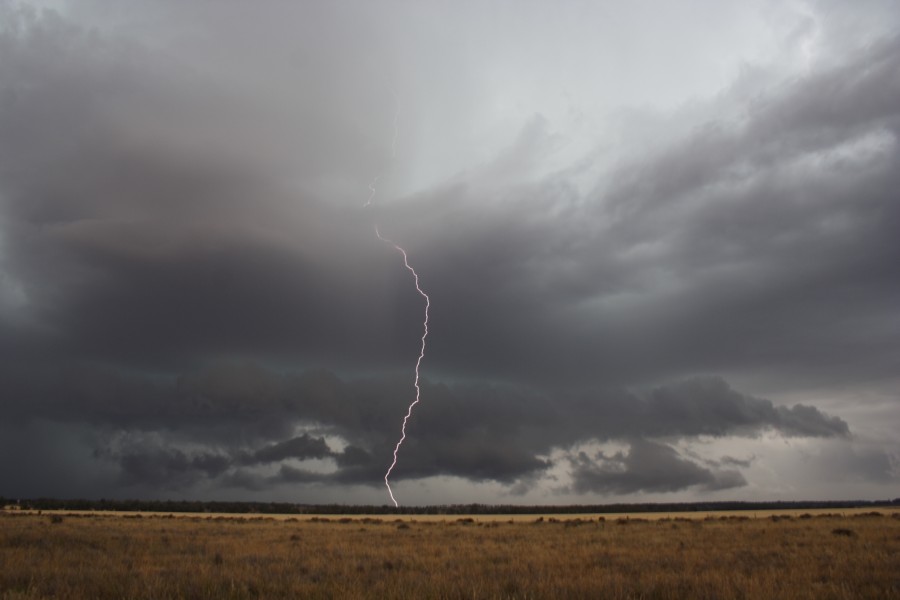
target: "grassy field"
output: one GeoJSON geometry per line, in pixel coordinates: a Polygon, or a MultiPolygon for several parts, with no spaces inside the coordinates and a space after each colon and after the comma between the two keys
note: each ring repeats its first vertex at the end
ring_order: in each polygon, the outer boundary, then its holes
{"type": "Polygon", "coordinates": [[[722,514],[690,519],[682,513],[648,519],[641,515],[596,517],[440,518],[259,518],[80,515],[0,513],[0,598],[92,598],[618,598],[900,598],[900,517],[887,511],[852,514],[812,514],[791,515],[722,514]]]}

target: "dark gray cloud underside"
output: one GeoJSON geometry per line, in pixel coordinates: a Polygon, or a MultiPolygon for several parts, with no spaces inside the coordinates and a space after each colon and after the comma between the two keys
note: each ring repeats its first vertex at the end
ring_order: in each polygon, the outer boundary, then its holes
{"type": "Polygon", "coordinates": [[[683,458],[672,447],[639,439],[631,442],[628,454],[608,456],[601,454],[592,459],[584,453],[578,454],[573,460],[573,487],[578,493],[593,492],[624,494],[639,492],[672,492],[695,486],[708,491],[728,489],[746,485],[746,480],[738,471],[730,470],[713,471],[683,458]]]}
{"type": "MultiPolygon", "coordinates": [[[[126,483],[173,486],[203,479],[227,481],[231,486],[260,487],[260,476],[253,477],[247,467],[274,465],[280,470],[269,482],[313,481],[380,485],[398,434],[399,423],[413,392],[407,377],[344,379],[324,370],[282,374],[256,365],[227,363],[167,381],[85,367],[62,377],[57,373],[41,375],[40,380],[61,382],[44,390],[45,398],[31,398],[18,410],[19,418],[90,424],[104,432],[129,432],[124,443],[97,442],[102,459],[118,464],[126,483]],[[334,467],[309,473],[293,462],[326,458],[334,467]],[[337,436],[348,444],[340,451],[329,445],[322,434],[337,436]],[[313,430],[296,435],[297,427],[313,430]],[[187,441],[193,450],[179,449],[187,441]]],[[[593,441],[632,439],[745,436],[773,430],[786,437],[848,437],[848,423],[808,405],[776,406],[769,401],[738,393],[719,378],[695,378],[639,393],[613,389],[547,395],[508,385],[422,383],[423,399],[409,423],[409,437],[394,475],[399,480],[444,475],[510,484],[544,472],[554,464],[547,457],[554,451],[593,441]]],[[[27,388],[26,383],[6,381],[6,389],[27,388]]],[[[625,470],[644,469],[646,464],[625,462],[625,470]]],[[[667,453],[650,453],[648,458],[666,459],[667,453]]],[[[21,373],[28,381],[36,377],[34,371],[21,373]]],[[[713,490],[713,480],[700,482],[713,490]]]]}

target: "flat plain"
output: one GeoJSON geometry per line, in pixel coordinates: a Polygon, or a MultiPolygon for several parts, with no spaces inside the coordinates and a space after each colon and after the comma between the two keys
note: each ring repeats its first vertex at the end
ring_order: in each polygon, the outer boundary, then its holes
{"type": "Polygon", "coordinates": [[[224,598],[717,598],[900,598],[900,513],[887,509],[863,512],[717,513],[702,514],[610,515],[434,517],[282,517],[206,515],[83,514],[0,512],[0,595],[1,599],[224,598]]]}

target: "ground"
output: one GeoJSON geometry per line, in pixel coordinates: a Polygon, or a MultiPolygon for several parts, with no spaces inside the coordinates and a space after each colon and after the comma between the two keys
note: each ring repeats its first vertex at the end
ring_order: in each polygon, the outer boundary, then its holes
{"type": "Polygon", "coordinates": [[[900,598],[900,513],[886,509],[875,511],[785,511],[785,515],[754,512],[631,515],[444,517],[279,517],[208,515],[198,516],[81,514],[0,512],[0,598],[158,598],[810,598],[900,598]]]}

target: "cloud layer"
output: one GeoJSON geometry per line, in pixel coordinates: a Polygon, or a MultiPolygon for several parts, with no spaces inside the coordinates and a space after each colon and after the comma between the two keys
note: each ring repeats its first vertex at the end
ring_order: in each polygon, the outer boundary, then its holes
{"type": "MultiPolygon", "coordinates": [[[[85,1],[67,2],[55,13],[3,0],[0,8],[0,399],[8,432],[34,430],[34,466],[42,471],[78,455],[101,493],[266,494],[295,488],[367,500],[381,482],[411,393],[410,374],[421,330],[422,305],[397,254],[374,235],[374,225],[407,248],[433,303],[423,391],[396,474],[398,481],[455,481],[461,489],[582,497],[639,494],[793,494],[790,475],[763,488],[765,437],[832,447],[857,443],[841,470],[868,474],[874,490],[896,478],[899,450],[886,423],[896,422],[896,375],[900,361],[899,241],[900,25],[888,3],[873,2],[852,11],[825,1],[778,7],[710,4],[700,18],[603,4],[542,14],[540,7],[404,5],[381,9],[354,2],[297,7],[136,3],[123,13],[85,1]],[[734,458],[746,440],[758,440],[761,459],[734,458]],[[714,439],[715,452],[694,456],[688,446],[714,439]]],[[[82,494],[76,486],[18,474],[11,463],[0,467],[13,493],[82,494]]]]}

